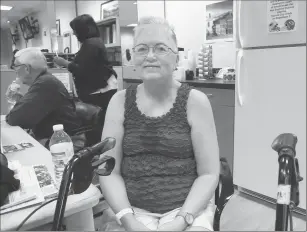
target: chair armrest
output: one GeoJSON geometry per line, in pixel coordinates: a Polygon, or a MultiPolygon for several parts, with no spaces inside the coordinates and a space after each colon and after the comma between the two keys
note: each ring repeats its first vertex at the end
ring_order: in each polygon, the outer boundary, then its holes
{"type": "Polygon", "coordinates": [[[93,126],[85,125],[87,126],[83,126],[72,131],[72,134],[77,135],[84,134],[82,133],[90,132],[94,130],[93,126]]]}

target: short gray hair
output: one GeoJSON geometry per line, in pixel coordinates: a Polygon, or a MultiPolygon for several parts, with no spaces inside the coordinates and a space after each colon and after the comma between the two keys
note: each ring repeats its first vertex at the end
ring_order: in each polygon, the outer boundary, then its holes
{"type": "Polygon", "coordinates": [[[142,17],[139,21],[137,26],[134,29],[134,40],[135,40],[139,33],[139,29],[143,26],[152,24],[165,26],[169,32],[175,43],[177,48],[177,39],[176,35],[174,31],[174,28],[166,19],[158,17],[150,16],[145,16],[147,17],[142,17]]]}
{"type": "Polygon", "coordinates": [[[19,63],[29,65],[33,68],[36,69],[43,69],[47,70],[47,63],[46,58],[42,52],[41,53],[40,49],[34,47],[30,47],[28,48],[22,49],[15,54],[15,58],[19,63]]]}

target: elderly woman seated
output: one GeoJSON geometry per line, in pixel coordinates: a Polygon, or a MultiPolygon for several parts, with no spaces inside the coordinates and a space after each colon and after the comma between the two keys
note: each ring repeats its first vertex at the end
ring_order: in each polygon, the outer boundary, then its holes
{"type": "Polygon", "coordinates": [[[172,75],[178,63],[178,53],[176,36],[173,30],[164,19],[150,17],[141,19],[138,25],[135,29],[133,55],[133,61],[141,76],[143,83],[137,86],[116,93],[111,100],[107,111],[102,138],[110,136],[115,138],[117,142],[115,148],[107,153],[116,158],[116,166],[110,176],[100,177],[100,183],[103,194],[112,212],[105,225],[105,230],[124,230],[135,231],[153,230],[182,231],[186,230],[197,231],[212,230],[213,217],[215,208],[213,199],[219,178],[219,151],[215,126],[211,105],[205,94],[173,79],[172,75]],[[118,228],[113,227],[118,224],[118,228]]]}

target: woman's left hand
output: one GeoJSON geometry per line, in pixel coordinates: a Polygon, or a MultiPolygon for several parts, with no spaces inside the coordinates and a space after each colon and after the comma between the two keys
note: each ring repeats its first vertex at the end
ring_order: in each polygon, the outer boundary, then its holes
{"type": "Polygon", "coordinates": [[[177,216],[173,221],[169,222],[166,223],[158,227],[157,231],[183,231],[187,228],[184,218],[177,216]]]}
{"type": "Polygon", "coordinates": [[[58,56],[54,57],[53,62],[58,65],[61,66],[67,67],[69,62],[63,58],[61,57],[56,57],[58,56]]]}

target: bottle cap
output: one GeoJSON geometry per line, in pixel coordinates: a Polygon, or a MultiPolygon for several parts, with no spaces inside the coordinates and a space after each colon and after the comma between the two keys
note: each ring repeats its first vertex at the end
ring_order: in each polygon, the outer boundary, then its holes
{"type": "Polygon", "coordinates": [[[53,131],[56,131],[63,130],[63,125],[62,124],[58,124],[53,126],[53,131]]]}

